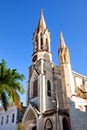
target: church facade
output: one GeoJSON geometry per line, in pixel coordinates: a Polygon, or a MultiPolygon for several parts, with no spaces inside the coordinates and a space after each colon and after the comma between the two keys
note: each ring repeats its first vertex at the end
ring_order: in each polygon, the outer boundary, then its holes
{"type": "Polygon", "coordinates": [[[28,88],[27,91],[27,107],[24,115],[22,121],[23,130],[84,130],[82,129],[87,130],[87,81],[87,77],[84,76],[76,72],[72,71],[70,61],[70,57],[68,48],[65,43],[62,33],[61,31],[60,36],[60,45],[58,49],[58,55],[60,63],[60,65],[58,66],[52,62],[52,56],[50,42],[50,33],[47,27],[44,18],[42,10],[40,13],[40,17],[37,28],[36,29],[33,35],[33,42],[34,40],[33,49],[32,60],[32,64],[29,68],[28,88]]]}

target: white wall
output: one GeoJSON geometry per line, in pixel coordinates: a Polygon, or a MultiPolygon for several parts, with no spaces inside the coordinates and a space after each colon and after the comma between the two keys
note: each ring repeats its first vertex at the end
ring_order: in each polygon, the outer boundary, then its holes
{"type": "MultiPolygon", "coordinates": [[[[79,109],[79,105],[83,105],[84,106],[83,104],[85,103],[82,103],[77,105],[77,104],[75,105],[75,103],[71,101],[69,104],[70,120],[71,121],[71,130],[87,130],[87,112],[86,111],[84,111],[84,109],[83,109],[83,111],[79,109]],[[77,107],[77,108],[76,108],[77,107]]],[[[81,100],[78,100],[78,101],[81,101],[81,100]]],[[[83,108],[84,108],[84,107],[83,108]]]]}
{"type": "Polygon", "coordinates": [[[7,111],[3,111],[5,110],[1,108],[0,111],[0,130],[17,130],[17,123],[16,125],[17,119],[17,107],[15,106],[11,106],[13,107],[9,107],[7,111]],[[12,116],[14,112],[14,122],[12,122],[12,116]],[[8,123],[6,123],[7,119],[7,114],[9,116],[8,119],[8,123]],[[3,116],[3,123],[1,126],[1,122],[3,116]]]}

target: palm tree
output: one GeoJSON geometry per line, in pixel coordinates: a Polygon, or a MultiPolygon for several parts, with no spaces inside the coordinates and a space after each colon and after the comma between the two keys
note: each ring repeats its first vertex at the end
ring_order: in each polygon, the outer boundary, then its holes
{"type": "Polygon", "coordinates": [[[14,103],[19,107],[17,108],[21,109],[21,105],[19,93],[23,94],[24,93],[24,89],[20,82],[21,81],[25,80],[24,79],[24,75],[23,74],[19,74],[16,69],[13,69],[7,68],[5,60],[1,60],[3,61],[0,63],[0,99],[5,110],[7,110],[7,107],[9,103],[14,103]]]}

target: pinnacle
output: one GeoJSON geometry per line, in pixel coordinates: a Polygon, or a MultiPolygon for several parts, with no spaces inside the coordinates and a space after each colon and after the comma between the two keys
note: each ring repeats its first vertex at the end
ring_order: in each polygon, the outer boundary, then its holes
{"type": "Polygon", "coordinates": [[[66,47],[65,43],[62,32],[60,32],[60,48],[66,47]]]}

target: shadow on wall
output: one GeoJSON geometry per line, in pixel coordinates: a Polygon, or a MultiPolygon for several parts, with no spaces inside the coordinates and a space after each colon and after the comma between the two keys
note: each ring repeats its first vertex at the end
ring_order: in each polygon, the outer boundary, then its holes
{"type": "Polygon", "coordinates": [[[71,126],[71,130],[87,130],[87,111],[82,111],[79,109],[75,108],[75,103],[69,99],[68,98],[69,110],[70,118],[71,126]]]}

